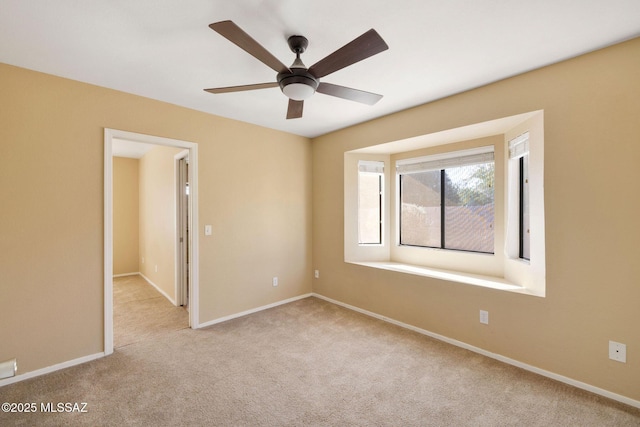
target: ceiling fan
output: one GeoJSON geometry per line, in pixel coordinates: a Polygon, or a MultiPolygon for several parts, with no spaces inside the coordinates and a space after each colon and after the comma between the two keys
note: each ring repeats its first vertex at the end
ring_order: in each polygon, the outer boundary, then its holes
{"type": "Polygon", "coordinates": [[[382,95],[319,81],[325,76],[388,49],[388,46],[373,28],[308,68],[301,61],[300,56],[306,49],[309,41],[303,36],[295,35],[288,38],[288,44],[291,50],[296,54],[296,58],[290,67],[286,66],[232,21],[228,20],[210,24],[209,27],[277,72],[276,81],[256,84],[206,89],[205,91],[216,94],[279,87],[289,99],[286,119],[302,118],[304,100],[308,98],[316,92],[366,104],[373,105],[381,99],[382,95]]]}

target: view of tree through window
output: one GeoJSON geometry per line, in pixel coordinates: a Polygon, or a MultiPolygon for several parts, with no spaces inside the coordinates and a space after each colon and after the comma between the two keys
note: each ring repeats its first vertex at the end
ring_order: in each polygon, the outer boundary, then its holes
{"type": "Polygon", "coordinates": [[[457,166],[444,169],[410,173],[400,175],[400,244],[407,245],[433,247],[490,253],[494,252],[494,166],[493,162],[478,164],[457,166]]]}

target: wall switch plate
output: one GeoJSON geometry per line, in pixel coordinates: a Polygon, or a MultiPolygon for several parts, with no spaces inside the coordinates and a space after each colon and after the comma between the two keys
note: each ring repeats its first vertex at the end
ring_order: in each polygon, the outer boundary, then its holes
{"type": "Polygon", "coordinates": [[[482,310],[480,310],[479,319],[480,317],[480,323],[484,324],[488,324],[489,322],[489,315],[488,311],[482,310]]]}
{"type": "Polygon", "coordinates": [[[317,279],[319,279],[320,275],[319,270],[315,270],[314,273],[314,277],[317,279]]]}
{"type": "Polygon", "coordinates": [[[626,363],[626,345],[624,344],[612,341],[609,341],[609,358],[619,362],[626,363]]]}
{"type": "Polygon", "coordinates": [[[278,286],[278,277],[273,277],[272,281],[272,285],[275,287],[278,286]]]}
{"type": "Polygon", "coordinates": [[[212,226],[210,225],[205,225],[204,230],[205,236],[211,236],[212,234],[212,226]]]}

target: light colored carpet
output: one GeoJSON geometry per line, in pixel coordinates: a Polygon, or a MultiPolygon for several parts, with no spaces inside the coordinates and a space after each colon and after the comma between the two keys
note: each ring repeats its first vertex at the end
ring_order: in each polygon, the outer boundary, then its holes
{"type": "Polygon", "coordinates": [[[181,329],[188,328],[188,311],[184,308],[175,306],[162,295],[140,275],[114,278],[113,283],[114,317],[114,348],[122,347],[139,341],[152,339],[157,335],[181,329]]]}
{"type": "Polygon", "coordinates": [[[168,332],[120,348],[111,356],[0,389],[1,400],[20,402],[87,402],[88,413],[24,414],[0,414],[0,425],[22,425],[285,426],[640,426],[640,410],[580,390],[314,298],[302,300],[199,330],[183,329],[168,332]]]}

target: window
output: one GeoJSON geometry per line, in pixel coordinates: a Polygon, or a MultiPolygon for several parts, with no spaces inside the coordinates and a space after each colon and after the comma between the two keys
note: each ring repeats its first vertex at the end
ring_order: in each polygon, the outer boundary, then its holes
{"type": "Polygon", "coordinates": [[[493,147],[483,147],[479,149],[466,150],[434,156],[397,161],[399,188],[399,245],[417,246],[486,253],[494,253],[494,195],[495,179],[493,147]]]}
{"type": "Polygon", "coordinates": [[[530,231],[529,208],[529,176],[528,172],[529,158],[528,154],[523,156],[519,160],[520,190],[519,204],[520,202],[520,216],[519,214],[520,224],[519,229],[520,233],[519,240],[520,240],[519,257],[525,259],[530,260],[530,231]]]}
{"type": "Polygon", "coordinates": [[[517,182],[509,183],[517,190],[518,210],[518,258],[530,260],[530,216],[529,163],[529,133],[525,132],[509,142],[509,168],[516,169],[516,173],[512,173],[512,179],[517,182]]]}
{"type": "Polygon", "coordinates": [[[356,149],[344,152],[344,261],[365,267],[399,272],[543,297],[546,291],[544,181],[544,111],[534,111],[518,115],[356,149]]]}
{"type": "Polygon", "coordinates": [[[358,166],[358,244],[382,244],[382,202],[384,163],[376,161],[359,161],[358,166]]]}

